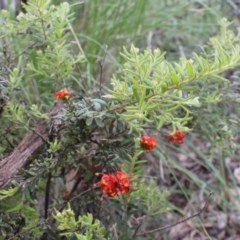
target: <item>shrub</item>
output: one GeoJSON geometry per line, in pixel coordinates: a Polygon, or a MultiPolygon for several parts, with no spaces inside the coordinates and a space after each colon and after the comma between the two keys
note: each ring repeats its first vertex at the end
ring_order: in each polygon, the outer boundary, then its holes
{"type": "MultiPolygon", "coordinates": [[[[43,239],[54,239],[64,236],[68,238],[88,239],[130,239],[137,236],[141,223],[137,221],[144,215],[146,228],[150,221],[168,209],[167,191],[158,187],[155,181],[143,177],[143,167],[148,162],[143,159],[145,151],[154,155],[155,147],[163,144],[153,137],[158,131],[162,136],[167,131],[166,142],[182,144],[185,134],[200,131],[202,119],[209,117],[206,109],[213,104],[217,111],[225,97],[222,93],[231,83],[220,74],[240,65],[239,31],[231,31],[229,21],[223,19],[220,23],[219,35],[212,37],[201,54],[193,53],[190,59],[183,57],[175,62],[168,61],[159,49],[141,51],[133,45],[129,48],[125,47],[121,54],[123,63],[110,81],[111,85],[107,90],[84,92],[85,55],[72,27],[73,16],[68,3],[63,3],[58,6],[51,5],[49,1],[31,0],[25,7],[27,13],[21,13],[14,20],[6,10],[1,12],[0,40],[2,73],[0,85],[2,104],[1,118],[2,122],[1,139],[0,185],[2,189],[0,193],[1,235],[6,238],[43,239]]],[[[222,134],[231,138],[230,132],[223,130],[222,134]]],[[[219,134],[212,130],[215,142],[219,134]]],[[[219,119],[213,119],[213,126],[217,126],[219,119]]]]}

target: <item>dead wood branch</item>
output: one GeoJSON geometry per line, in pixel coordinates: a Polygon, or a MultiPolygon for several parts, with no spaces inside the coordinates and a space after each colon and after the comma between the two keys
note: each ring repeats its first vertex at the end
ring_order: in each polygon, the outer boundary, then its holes
{"type": "MultiPolygon", "coordinates": [[[[24,167],[25,165],[30,163],[30,156],[44,144],[48,141],[49,135],[50,123],[44,122],[46,123],[39,123],[34,127],[33,131],[24,137],[19,144],[13,151],[9,156],[0,161],[0,189],[4,188],[16,175],[20,169],[24,167]]],[[[59,102],[55,104],[48,114],[50,118],[57,115],[63,111],[63,102],[59,102]]]]}

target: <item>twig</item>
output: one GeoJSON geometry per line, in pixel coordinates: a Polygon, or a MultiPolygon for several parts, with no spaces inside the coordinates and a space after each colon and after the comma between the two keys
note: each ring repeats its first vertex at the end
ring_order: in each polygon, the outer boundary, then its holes
{"type": "Polygon", "coordinates": [[[99,82],[99,91],[101,97],[102,85],[102,81],[103,67],[101,62],[97,63],[99,64],[100,73],[99,82]]]}
{"type": "Polygon", "coordinates": [[[69,200],[65,201],[60,208],[59,212],[60,211],[64,211],[63,210],[67,205],[69,203],[75,200],[85,194],[93,190],[92,189],[91,187],[90,189],[88,189],[73,197],[69,200]]]}
{"type": "Polygon", "coordinates": [[[102,80],[103,76],[103,64],[105,60],[107,52],[107,51],[106,49],[103,57],[102,60],[98,62],[100,71],[99,84],[100,84],[99,87],[99,93],[101,97],[102,87],[102,82],[103,78],[102,80]]]}
{"type": "Polygon", "coordinates": [[[143,223],[143,221],[140,222],[142,223],[139,223],[134,232],[132,236],[132,240],[133,239],[137,236],[138,229],[139,230],[143,223]]]}
{"type": "Polygon", "coordinates": [[[44,206],[45,204],[44,214],[44,218],[47,219],[48,217],[49,200],[51,198],[49,198],[50,196],[50,188],[52,175],[51,172],[49,172],[46,184],[45,197],[45,201],[44,206]]]}
{"type": "MultiPolygon", "coordinates": [[[[27,127],[28,129],[34,133],[40,138],[41,138],[44,143],[49,144],[49,143],[43,135],[33,128],[29,127],[27,127]]],[[[50,135],[49,136],[50,138],[50,135]]]]}
{"type": "Polygon", "coordinates": [[[208,205],[210,199],[213,194],[214,193],[210,192],[208,197],[205,202],[204,205],[199,211],[194,214],[179,221],[175,223],[162,227],[147,231],[136,234],[136,236],[142,236],[152,233],[161,231],[165,230],[169,228],[171,228],[179,224],[187,221],[195,217],[200,216],[201,213],[205,211],[208,205]]]}

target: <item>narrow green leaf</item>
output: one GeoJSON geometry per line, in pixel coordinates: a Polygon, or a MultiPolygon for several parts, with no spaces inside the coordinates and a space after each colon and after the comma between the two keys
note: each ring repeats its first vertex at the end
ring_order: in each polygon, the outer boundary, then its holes
{"type": "Polygon", "coordinates": [[[139,90],[139,85],[137,81],[134,79],[130,80],[132,81],[132,88],[133,94],[135,98],[137,101],[138,103],[140,99],[138,92],[139,90]]]}
{"type": "Polygon", "coordinates": [[[189,61],[187,61],[186,66],[187,72],[190,79],[192,79],[194,77],[192,65],[189,61]]]}
{"type": "Polygon", "coordinates": [[[2,200],[8,197],[10,197],[14,195],[15,195],[15,194],[18,190],[20,188],[17,187],[13,187],[15,188],[10,188],[6,190],[4,190],[4,189],[0,191],[0,200],[2,200]]]}
{"type": "Polygon", "coordinates": [[[12,208],[7,210],[8,213],[14,212],[18,212],[22,209],[23,205],[23,203],[21,202],[19,203],[12,208]]]}
{"type": "Polygon", "coordinates": [[[157,129],[160,130],[161,129],[165,122],[165,118],[162,116],[161,115],[159,121],[157,125],[157,129]]]}
{"type": "Polygon", "coordinates": [[[161,85],[161,90],[163,93],[167,90],[168,86],[167,82],[163,82],[161,85]]]}
{"type": "Polygon", "coordinates": [[[171,73],[171,77],[172,83],[177,85],[179,82],[180,81],[178,75],[177,76],[176,72],[172,71],[171,73]]]}

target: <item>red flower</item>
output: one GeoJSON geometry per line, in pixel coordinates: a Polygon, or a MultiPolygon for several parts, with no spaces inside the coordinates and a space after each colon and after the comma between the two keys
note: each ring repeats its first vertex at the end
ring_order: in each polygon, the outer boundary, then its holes
{"type": "Polygon", "coordinates": [[[70,93],[67,89],[63,89],[55,93],[55,99],[59,100],[63,100],[68,99],[72,96],[71,91],[70,93]]]}
{"type": "Polygon", "coordinates": [[[180,131],[181,130],[177,130],[173,132],[169,135],[168,139],[168,143],[172,143],[183,144],[185,135],[184,132],[180,131]]]}
{"type": "Polygon", "coordinates": [[[110,197],[113,197],[117,195],[121,194],[125,195],[128,194],[130,187],[130,182],[128,177],[125,173],[121,171],[118,171],[114,174],[104,174],[101,179],[100,184],[101,190],[102,192],[110,197]]]}
{"type": "Polygon", "coordinates": [[[140,141],[141,145],[142,148],[146,150],[147,153],[151,152],[156,146],[157,145],[156,141],[153,137],[147,136],[142,136],[140,141]]]}
{"type": "Polygon", "coordinates": [[[116,188],[118,192],[124,195],[128,194],[130,187],[130,181],[128,176],[124,172],[118,171],[115,174],[115,176],[117,180],[116,188]]]}
{"type": "Polygon", "coordinates": [[[115,176],[111,174],[104,174],[101,179],[100,183],[101,191],[110,197],[114,197],[117,194],[115,186],[117,182],[117,180],[115,176]]]}

